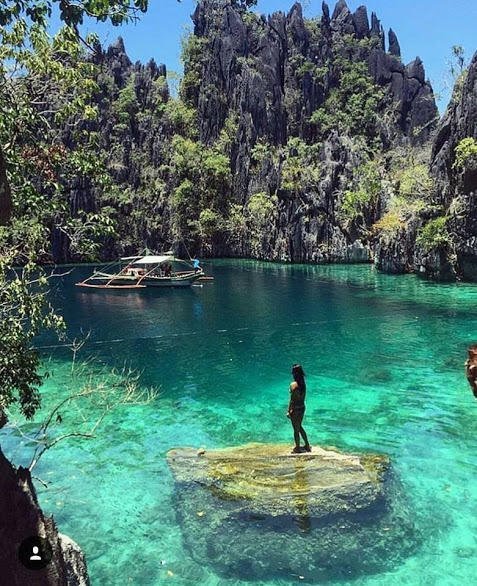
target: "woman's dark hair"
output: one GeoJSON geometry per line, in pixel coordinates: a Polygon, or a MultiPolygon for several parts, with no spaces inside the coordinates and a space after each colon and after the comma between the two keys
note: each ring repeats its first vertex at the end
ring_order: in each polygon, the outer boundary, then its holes
{"type": "Polygon", "coordinates": [[[292,376],[299,386],[300,389],[304,389],[306,388],[305,379],[304,380],[305,374],[301,365],[299,364],[294,364],[292,367],[292,376]]]}

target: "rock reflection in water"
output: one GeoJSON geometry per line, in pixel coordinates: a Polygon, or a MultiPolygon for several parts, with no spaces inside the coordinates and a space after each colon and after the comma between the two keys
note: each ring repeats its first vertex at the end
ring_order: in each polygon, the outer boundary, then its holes
{"type": "Polygon", "coordinates": [[[295,457],[296,467],[295,476],[297,484],[304,487],[305,495],[301,500],[296,503],[298,515],[294,519],[296,525],[299,530],[304,533],[309,533],[312,527],[311,522],[311,518],[306,494],[310,492],[311,486],[310,480],[308,476],[306,468],[300,465],[300,459],[295,457]]]}

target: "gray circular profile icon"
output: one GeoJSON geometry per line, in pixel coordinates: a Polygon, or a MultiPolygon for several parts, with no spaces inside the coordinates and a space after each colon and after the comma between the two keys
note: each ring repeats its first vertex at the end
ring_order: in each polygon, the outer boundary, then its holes
{"type": "Polygon", "coordinates": [[[52,556],[52,548],[46,539],[38,536],[31,536],[23,541],[19,546],[18,555],[20,561],[25,568],[32,570],[40,570],[45,568],[50,563],[52,556]]]}

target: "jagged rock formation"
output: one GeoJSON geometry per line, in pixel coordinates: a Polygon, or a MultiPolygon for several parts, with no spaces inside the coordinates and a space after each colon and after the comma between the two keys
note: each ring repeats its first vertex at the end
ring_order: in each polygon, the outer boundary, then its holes
{"type": "MultiPolygon", "coordinates": [[[[166,195],[162,195],[153,184],[159,175],[157,171],[165,161],[164,152],[170,148],[170,138],[174,131],[181,130],[165,115],[161,116],[161,110],[169,99],[169,90],[166,80],[166,66],[151,59],[147,64],[132,63],[126,53],[122,37],[105,51],[98,43],[92,60],[98,69],[97,81],[99,90],[94,98],[99,110],[99,117],[95,120],[84,121],[74,127],[66,126],[63,132],[63,141],[67,147],[74,148],[78,143],[78,132],[84,131],[99,137],[99,144],[91,147],[97,151],[112,179],[114,188],[105,193],[95,186],[88,176],[79,177],[69,186],[71,211],[74,215],[80,210],[91,212],[99,211],[106,206],[112,207],[119,218],[120,227],[118,238],[120,242],[107,241],[103,247],[102,254],[104,258],[114,258],[118,250],[137,250],[147,245],[152,248],[161,247],[161,243],[169,238],[170,230],[166,195]],[[129,216],[138,210],[137,198],[148,206],[143,217],[131,222],[129,216]],[[152,239],[150,223],[154,221],[154,233],[152,239]],[[147,191],[147,198],[142,198],[142,188],[147,191]],[[145,181],[144,170],[149,174],[145,181]]],[[[53,241],[53,256],[58,263],[72,259],[66,238],[61,231],[55,231],[53,241]]]]}
{"type": "Polygon", "coordinates": [[[394,56],[399,57],[401,56],[401,52],[400,45],[399,43],[396,35],[392,29],[390,29],[389,32],[388,36],[389,44],[389,53],[394,56]]]}
{"type": "Polygon", "coordinates": [[[375,265],[380,271],[391,274],[401,274],[413,272],[415,268],[414,259],[415,244],[418,230],[421,224],[420,218],[412,217],[398,232],[390,235],[384,234],[380,236],[375,244],[375,265]]]}
{"type": "MultiPolygon", "coordinates": [[[[360,207],[358,216],[347,211],[346,192],[359,190],[359,169],[371,158],[395,145],[418,145],[428,140],[438,115],[431,89],[419,58],[406,66],[400,60],[400,47],[395,33],[391,29],[387,52],[383,27],[374,12],[370,22],[364,5],[351,13],[344,0],[338,2],[332,14],[325,2],[321,18],[305,19],[297,2],[286,15],[281,11],[267,17],[251,13],[231,0],[200,0],[193,16],[194,32],[185,53],[185,73],[179,100],[169,98],[164,66],[131,64],[121,40],[106,51],[99,50],[94,60],[100,68],[99,121],[85,123],[83,128],[99,133],[101,153],[107,157],[109,170],[119,188],[104,196],[86,178],[71,186],[73,210],[113,209],[120,226],[116,240],[110,239],[102,249],[105,258],[147,246],[154,249],[169,248],[174,241],[184,240],[193,254],[243,256],[295,262],[367,262],[373,259],[374,243],[369,229],[386,209],[387,193],[378,193],[360,207]],[[183,160],[191,159],[194,150],[196,158],[206,157],[191,170],[183,160]]],[[[70,255],[63,236],[58,232],[54,243],[56,260],[66,260],[70,255]]],[[[75,138],[65,130],[65,144],[74,145],[75,138]]]]}
{"type": "Polygon", "coordinates": [[[29,471],[22,468],[14,469],[0,449],[0,583],[10,586],[24,586],[32,584],[39,586],[90,586],[84,557],[78,545],[69,538],[59,533],[53,518],[46,518],[38,505],[36,494],[29,471]],[[47,540],[52,549],[53,555],[51,561],[45,569],[32,571],[24,567],[20,562],[18,556],[18,549],[22,541],[32,536],[40,536],[47,540]]]}
{"type": "Polygon", "coordinates": [[[256,579],[285,578],[296,575],[311,583],[338,579],[341,571],[349,580],[363,574],[381,571],[409,554],[419,541],[396,481],[391,475],[388,458],[374,454],[362,455],[341,453],[335,449],[315,448],[308,454],[291,454],[288,445],[249,444],[244,446],[209,451],[184,448],[171,450],[166,457],[176,480],[176,509],[186,546],[195,560],[201,564],[212,564],[216,572],[228,578],[240,579],[242,571],[256,579]]]}
{"type": "MultiPolygon", "coordinates": [[[[254,26],[227,0],[201,0],[193,16],[195,36],[210,40],[211,44],[207,62],[204,66],[198,97],[199,120],[202,140],[207,143],[216,139],[230,109],[237,109],[251,127],[252,138],[266,136],[272,144],[284,143],[305,120],[296,120],[297,115],[304,119],[322,104],[327,93],[338,82],[336,72],[331,69],[327,71],[321,83],[314,79],[311,71],[305,71],[301,76],[294,62],[308,62],[318,67],[323,66],[332,56],[333,48],[345,34],[370,42],[345,47],[347,58],[368,61],[370,72],[376,82],[387,87],[396,107],[396,124],[405,136],[413,140],[426,140],[436,120],[437,111],[432,95],[432,89],[426,81],[422,63],[419,58],[405,67],[399,59],[400,47],[395,34],[391,29],[389,53],[384,51],[384,31],[374,12],[370,29],[366,8],[362,6],[352,15],[344,0],[338,2],[330,20],[328,5],[323,3],[323,15],[319,23],[315,22],[320,32],[313,31],[308,21],[304,20],[300,3],[295,3],[288,14],[278,12],[267,18],[262,17],[254,26]],[[293,95],[294,104],[287,104],[287,98],[293,88],[298,90],[293,95]]],[[[297,134],[306,135],[306,130],[301,130],[297,134]]]]}
{"type": "MultiPolygon", "coordinates": [[[[304,20],[300,4],[295,4],[288,14],[277,13],[267,18],[246,18],[228,1],[216,2],[201,0],[193,16],[195,37],[208,41],[208,50],[196,96],[201,140],[208,144],[214,143],[231,112],[238,117],[237,141],[231,153],[231,168],[233,175],[233,191],[237,201],[245,203],[256,191],[278,196],[277,206],[258,247],[242,241],[237,248],[229,247],[229,253],[277,260],[322,262],[331,261],[357,262],[371,260],[372,251],[366,235],[340,218],[340,206],[345,190],[350,187],[354,171],[362,161],[359,147],[353,146],[353,133],[334,131],[320,138],[310,118],[320,107],[327,107],[327,99],[340,85],[340,57],[350,62],[363,61],[375,83],[384,89],[385,96],[380,105],[382,117],[375,132],[380,138],[384,149],[395,143],[421,143],[428,139],[437,119],[437,110],[419,58],[405,67],[399,59],[400,49],[395,33],[390,31],[390,52],[386,53],[382,26],[373,12],[370,26],[365,6],[352,14],[343,0],[338,2],[331,17],[328,6],[324,3],[322,20],[312,22],[304,20]],[[284,145],[293,137],[297,137],[309,144],[319,144],[313,162],[320,168],[320,178],[311,185],[298,185],[293,189],[287,189],[283,180],[283,162],[267,155],[254,169],[252,150],[259,140],[273,147],[284,145]]],[[[368,210],[366,219],[368,227],[379,217],[384,202],[377,202],[374,209],[368,210]]],[[[373,131],[365,139],[372,140],[373,131]]]]}
{"type": "Polygon", "coordinates": [[[428,208],[411,216],[399,231],[390,238],[381,238],[376,247],[376,261],[379,268],[387,272],[414,272],[431,279],[446,281],[458,279],[477,281],[477,163],[475,155],[469,154],[468,158],[460,165],[456,163],[456,149],[464,139],[477,139],[477,53],[473,58],[466,72],[457,80],[453,95],[445,114],[440,122],[432,147],[430,171],[434,184],[428,208]],[[427,245],[418,236],[428,229],[427,245]]]}
{"type": "Polygon", "coordinates": [[[435,202],[441,207],[448,218],[448,227],[452,241],[450,247],[444,247],[437,251],[438,259],[434,266],[434,270],[437,276],[457,275],[465,279],[477,281],[477,163],[471,156],[462,169],[455,166],[456,148],[463,139],[470,138],[477,139],[477,52],[469,66],[464,80],[458,80],[453,96],[439,127],[433,147],[431,171],[436,181],[436,189],[435,202]]]}

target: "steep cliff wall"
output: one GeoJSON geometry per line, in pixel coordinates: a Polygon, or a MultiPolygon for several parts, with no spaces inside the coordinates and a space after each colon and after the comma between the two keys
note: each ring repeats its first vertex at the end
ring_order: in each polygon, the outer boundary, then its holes
{"type": "MultiPolygon", "coordinates": [[[[300,4],[294,4],[288,14],[279,12],[267,17],[250,12],[231,0],[200,0],[193,15],[194,31],[184,46],[185,71],[178,98],[170,98],[164,66],[131,64],[121,39],[106,51],[98,49],[94,62],[99,68],[97,101],[100,119],[83,123],[83,129],[98,135],[98,156],[104,159],[114,183],[106,190],[93,186],[87,178],[71,186],[71,209],[105,210],[117,224],[117,235],[103,244],[103,256],[107,258],[146,246],[157,249],[169,248],[174,242],[183,241],[194,254],[248,256],[274,260],[314,262],[359,262],[372,260],[376,239],[371,227],[384,215],[391,192],[385,178],[387,152],[392,148],[409,148],[426,143],[435,127],[438,112],[420,58],[405,66],[400,59],[400,44],[394,31],[389,30],[387,51],[383,28],[374,12],[369,20],[365,6],[352,14],[343,0],[338,2],[332,14],[324,2],[320,18],[304,19],[300,4]]],[[[56,260],[66,260],[70,255],[64,238],[59,232],[55,241],[56,260]]],[[[64,143],[72,146],[77,138],[65,130],[64,143]]]]}
{"type": "MultiPolygon", "coordinates": [[[[164,152],[169,149],[173,126],[180,130],[180,123],[174,123],[164,111],[169,99],[169,90],[166,81],[166,68],[152,59],[146,64],[132,63],[126,53],[123,40],[119,39],[105,51],[99,44],[95,48],[93,61],[97,69],[96,80],[98,87],[93,103],[98,109],[98,118],[93,120],[77,120],[63,129],[63,141],[67,148],[73,149],[79,145],[84,145],[85,137],[97,163],[104,166],[111,180],[104,186],[95,184],[87,173],[77,178],[67,186],[70,196],[70,205],[73,215],[81,211],[107,213],[116,224],[117,232],[116,236],[105,241],[102,246],[102,256],[106,259],[115,257],[119,250],[136,250],[145,246],[160,247],[163,241],[162,232],[165,231],[169,240],[169,220],[164,208],[167,196],[158,186],[161,166],[165,163],[164,152]]],[[[55,230],[53,240],[53,255],[57,262],[64,262],[72,259],[73,254],[63,231],[55,230]]]]}
{"type": "Polygon", "coordinates": [[[438,280],[477,280],[477,103],[477,53],[468,67],[457,80],[452,97],[445,114],[439,124],[432,145],[429,166],[432,187],[424,205],[414,213],[409,214],[400,228],[389,237],[382,235],[376,246],[376,260],[379,268],[388,272],[416,272],[425,277],[438,280]]]}
{"type": "Polygon", "coordinates": [[[394,139],[402,134],[414,142],[427,140],[436,121],[437,111],[433,98],[431,86],[426,82],[423,64],[419,58],[406,66],[401,62],[399,44],[393,31],[389,30],[389,52],[385,51],[384,30],[373,12],[370,26],[366,9],[363,5],[352,15],[344,0],[338,2],[331,17],[328,5],[323,2],[321,17],[310,21],[303,18],[301,4],[295,3],[288,14],[278,12],[267,18],[240,11],[228,0],[200,0],[193,16],[194,36],[207,41],[207,58],[203,64],[197,98],[201,139],[208,143],[217,137],[230,110],[239,110],[242,124],[251,126],[251,140],[264,136],[273,144],[285,144],[288,136],[300,136],[306,139],[314,139],[313,124],[309,119],[313,112],[323,105],[330,91],[340,83],[338,55],[349,61],[362,61],[367,63],[371,75],[376,83],[386,88],[390,99],[381,104],[381,108],[393,101],[392,119],[387,129],[394,139]]]}
{"type": "Polygon", "coordinates": [[[446,263],[451,265],[454,274],[465,279],[477,280],[477,169],[476,146],[472,140],[477,138],[477,52],[471,62],[467,71],[457,83],[452,99],[440,124],[433,147],[431,167],[431,171],[436,181],[435,203],[442,209],[441,214],[446,220],[446,229],[449,237],[447,245],[439,247],[438,252],[442,260],[435,268],[439,275],[446,272],[446,263]],[[462,153],[459,158],[459,144],[462,153]],[[467,142],[467,149],[463,141],[467,142]]]}
{"type": "Polygon", "coordinates": [[[301,5],[295,4],[288,14],[278,13],[266,18],[240,12],[229,1],[217,2],[201,0],[193,16],[195,36],[203,41],[203,56],[200,80],[192,95],[192,104],[197,107],[201,141],[212,145],[229,119],[235,117],[238,128],[230,159],[234,200],[243,206],[243,214],[247,215],[247,206],[255,194],[265,194],[273,203],[259,228],[258,243],[252,228],[236,246],[229,244],[228,253],[278,260],[303,261],[366,261],[373,255],[369,229],[385,208],[386,193],[381,191],[359,210],[360,221],[342,209],[345,192],[355,187],[356,172],[360,166],[396,144],[423,144],[435,127],[437,112],[430,85],[426,82],[423,65],[419,58],[406,66],[401,62],[399,45],[395,32],[389,31],[389,52],[385,51],[384,30],[373,12],[370,25],[365,6],[352,14],[343,0],[337,4],[331,17],[328,6],[324,2],[322,17],[311,21],[303,19],[301,5]],[[311,173],[297,172],[291,182],[288,177],[292,166],[307,168],[311,173]],[[371,102],[377,116],[360,116],[371,102]],[[262,157],[258,158],[253,151],[257,144],[262,146],[262,157]],[[302,153],[294,146],[293,139],[301,139],[302,153]],[[354,100],[357,108],[345,109],[354,100]]]}

